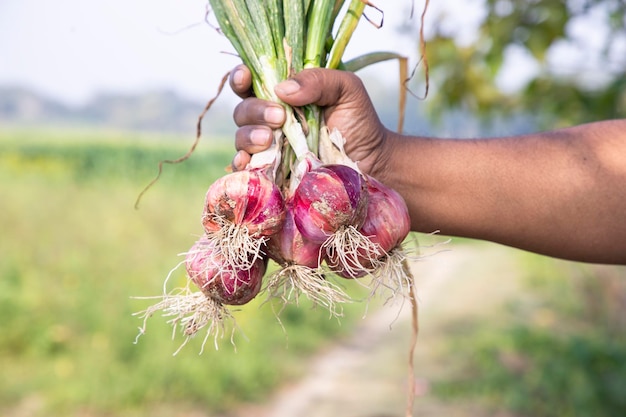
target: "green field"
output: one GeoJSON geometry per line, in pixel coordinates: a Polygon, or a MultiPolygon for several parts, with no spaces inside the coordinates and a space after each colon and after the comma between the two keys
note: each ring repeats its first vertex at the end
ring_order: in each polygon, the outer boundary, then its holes
{"type": "Polygon", "coordinates": [[[446,402],[453,403],[460,400],[478,401],[494,415],[549,417],[610,417],[622,415],[626,408],[626,268],[622,266],[584,264],[558,260],[526,253],[518,254],[521,276],[519,292],[500,308],[491,312],[486,320],[462,317],[441,325],[446,333],[446,346],[441,357],[449,358],[450,369],[434,385],[434,394],[446,402]]]}
{"type": "Polygon", "coordinates": [[[161,180],[145,195],[137,211],[134,206],[137,195],[156,173],[158,160],[178,157],[187,151],[191,140],[119,132],[0,130],[0,183],[2,188],[0,226],[0,331],[0,415],[25,412],[30,416],[71,415],[168,415],[168,410],[202,409],[208,411],[227,409],[238,403],[262,398],[279,382],[296,376],[303,369],[297,364],[312,351],[348,329],[351,321],[362,316],[363,305],[350,306],[360,313],[347,314],[340,324],[323,311],[310,309],[306,304],[282,312],[282,328],[269,305],[254,302],[235,313],[239,330],[235,336],[236,352],[227,337],[216,352],[210,343],[200,357],[201,336],[194,339],[175,357],[171,355],[183,340],[179,335],[171,341],[171,329],[159,315],[149,320],[147,333],[133,345],[141,320],[131,314],[147,307],[152,301],[132,299],[136,296],[160,295],[165,276],[201,233],[200,216],[205,190],[224,170],[233,155],[232,143],[204,138],[197,152],[186,163],[166,166],[161,180]]]}
{"type": "MultiPolygon", "coordinates": [[[[210,416],[246,402],[262,401],[279,384],[302,375],[310,355],[352,329],[365,310],[363,303],[347,305],[341,323],[304,303],[282,311],[280,324],[271,305],[256,300],[234,312],[238,326],[234,348],[226,337],[216,352],[210,342],[201,356],[202,335],[192,340],[177,356],[172,356],[183,340],[179,334],[174,339],[164,317],[154,316],[137,344],[133,343],[143,321],[133,315],[153,302],[132,297],[160,295],[164,278],[201,233],[200,217],[205,189],[224,172],[233,154],[232,141],[204,138],[194,156],[182,164],[165,166],[161,180],[145,194],[138,209],[133,208],[138,194],[156,173],[159,160],[177,158],[188,150],[192,139],[135,133],[68,130],[0,129],[0,415],[9,417],[78,416],[172,416],[203,412],[210,416]]],[[[520,253],[516,273],[524,278],[523,292],[486,320],[464,317],[447,322],[443,316],[438,319],[439,340],[420,340],[428,350],[445,345],[435,366],[432,395],[450,403],[469,400],[487,404],[487,408],[513,416],[578,417],[619,415],[626,407],[626,268],[582,265],[520,253]]],[[[462,296],[457,307],[470,313],[482,301],[462,296]]],[[[364,289],[346,280],[348,290],[362,296],[364,289]]],[[[490,260],[477,258],[476,269],[490,260]]],[[[181,270],[173,280],[185,281],[181,270]]],[[[475,244],[462,238],[454,243],[475,244]]],[[[445,295],[453,300],[454,290],[445,295]]]]}

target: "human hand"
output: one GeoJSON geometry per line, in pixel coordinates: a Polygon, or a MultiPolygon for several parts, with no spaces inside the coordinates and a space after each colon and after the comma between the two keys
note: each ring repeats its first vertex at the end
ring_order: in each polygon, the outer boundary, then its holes
{"type": "MultiPolygon", "coordinates": [[[[296,107],[312,104],[322,107],[326,124],[331,131],[336,127],[346,139],[345,150],[349,157],[356,162],[363,172],[377,177],[384,172],[386,139],[391,133],[380,121],[362,81],[355,75],[349,72],[324,69],[308,69],[279,84],[275,89],[277,96],[287,104],[296,107]]],[[[285,120],[285,111],[282,105],[253,97],[251,90],[251,74],[247,67],[240,65],[231,72],[230,84],[233,91],[244,99],[234,110],[234,120],[238,127],[235,142],[238,152],[233,160],[233,167],[237,170],[243,169],[249,163],[251,155],[267,148],[272,142],[272,130],[281,127],[285,120]]]]}

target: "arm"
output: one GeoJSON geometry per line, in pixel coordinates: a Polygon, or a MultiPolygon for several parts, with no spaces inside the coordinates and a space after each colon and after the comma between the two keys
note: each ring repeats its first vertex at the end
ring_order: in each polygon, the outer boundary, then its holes
{"type": "MultiPolygon", "coordinates": [[[[314,103],[324,107],[326,121],[330,128],[337,127],[347,139],[346,150],[365,172],[376,177],[401,193],[408,205],[414,231],[427,232],[439,230],[446,235],[487,240],[547,255],[580,261],[626,264],[626,120],[605,121],[561,130],[507,138],[452,140],[400,135],[385,128],[380,121],[360,80],[354,74],[328,70],[307,70],[277,87],[277,94],[283,101],[295,106],[314,103]]],[[[237,156],[232,164],[238,169],[244,168],[251,154],[268,146],[272,128],[281,127],[285,111],[278,105],[249,97],[235,109],[235,120],[240,127],[236,135],[237,156]]],[[[244,96],[249,88],[249,73],[244,71],[230,81],[233,90],[244,96]]]]}
{"type": "Polygon", "coordinates": [[[555,131],[517,137],[470,140],[432,139],[393,135],[386,142],[388,161],[382,164],[381,179],[401,193],[409,206],[414,230],[425,232],[439,229],[442,234],[488,240],[547,255],[581,261],[626,264],[626,120],[601,122],[555,131]]]}

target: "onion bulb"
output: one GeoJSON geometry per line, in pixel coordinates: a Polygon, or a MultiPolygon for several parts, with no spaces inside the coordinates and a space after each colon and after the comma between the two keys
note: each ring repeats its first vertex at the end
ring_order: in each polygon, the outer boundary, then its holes
{"type": "Polygon", "coordinates": [[[251,269],[257,259],[262,258],[263,247],[268,237],[280,230],[285,216],[284,200],[278,186],[260,169],[250,169],[232,173],[222,177],[212,184],[207,192],[202,217],[202,224],[208,238],[214,242],[216,250],[220,253],[226,263],[234,269],[251,269]]]}
{"type": "Polygon", "coordinates": [[[232,305],[243,305],[252,300],[260,291],[262,279],[266,269],[266,262],[262,259],[256,259],[250,269],[243,269],[233,270],[225,263],[220,253],[215,251],[214,243],[205,236],[196,242],[186,256],[186,270],[189,277],[207,297],[223,304],[232,305]]]}
{"type": "MultiPolygon", "coordinates": [[[[145,333],[148,318],[160,311],[167,317],[171,317],[167,322],[173,326],[173,332],[180,326],[185,337],[184,341],[174,354],[178,353],[199,330],[206,328],[206,335],[202,343],[202,350],[209,337],[213,336],[216,349],[218,340],[225,332],[225,321],[234,319],[225,305],[240,305],[249,302],[259,293],[267,263],[262,259],[255,260],[249,270],[233,270],[226,264],[212,241],[206,235],[197,240],[185,255],[185,265],[188,277],[187,286],[167,292],[164,288],[164,294],[159,297],[146,297],[161,299],[157,303],[136,314],[144,319],[143,326],[139,328],[138,337],[145,333]],[[192,289],[192,283],[202,291],[192,289]]],[[[165,286],[173,272],[178,268],[174,268],[168,276],[165,286]]]]}
{"type": "Polygon", "coordinates": [[[358,231],[365,219],[368,202],[367,185],[364,176],[352,168],[341,164],[328,164],[311,170],[303,176],[294,194],[293,210],[296,225],[305,238],[322,244],[323,256],[333,271],[345,271],[352,277],[364,273],[359,263],[359,253],[374,253],[377,257],[380,252],[376,246],[358,231]]]}
{"type": "Polygon", "coordinates": [[[399,193],[383,184],[379,181],[372,177],[367,177],[369,199],[365,219],[360,229],[361,233],[366,236],[382,250],[385,254],[400,246],[410,231],[410,219],[408,209],[405,202],[399,193]]]}
{"type": "Polygon", "coordinates": [[[402,197],[394,190],[372,177],[367,177],[369,199],[366,217],[359,231],[381,250],[379,254],[360,251],[358,257],[358,263],[359,267],[355,268],[356,274],[349,270],[341,270],[336,273],[345,278],[358,278],[367,274],[358,271],[368,271],[373,277],[372,284],[368,286],[373,294],[381,288],[390,289],[394,295],[399,292],[406,286],[407,290],[411,284],[410,277],[407,273],[405,262],[406,255],[401,245],[410,232],[410,219],[408,209],[402,197]]]}
{"type": "Polygon", "coordinates": [[[267,289],[270,298],[281,298],[285,303],[296,302],[302,293],[314,303],[324,306],[334,315],[341,315],[335,307],[336,303],[347,301],[347,295],[337,286],[326,279],[323,271],[320,266],[322,260],[321,251],[322,245],[305,238],[295,224],[293,209],[293,200],[288,200],[286,204],[286,214],[282,229],[270,237],[267,247],[268,256],[277,263],[281,268],[267,278],[267,289]]]}

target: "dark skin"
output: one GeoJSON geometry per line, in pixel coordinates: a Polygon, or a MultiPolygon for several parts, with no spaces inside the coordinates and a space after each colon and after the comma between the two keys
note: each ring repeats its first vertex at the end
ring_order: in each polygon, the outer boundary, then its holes
{"type": "MultiPolygon", "coordinates": [[[[407,203],[412,221],[412,230],[426,233],[438,230],[445,235],[486,240],[550,256],[577,261],[626,265],[626,119],[601,121],[569,128],[512,137],[455,140],[403,135],[385,128],[378,118],[369,96],[357,75],[341,71],[312,69],[303,71],[274,89],[280,99],[292,106],[315,104],[324,108],[324,116],[329,129],[338,128],[347,140],[346,151],[363,172],[373,176],[399,192],[407,203]]],[[[236,154],[232,164],[235,169],[245,169],[251,155],[270,146],[272,129],[280,128],[285,119],[284,108],[279,104],[257,99],[250,94],[250,73],[245,66],[239,66],[231,73],[230,84],[234,92],[244,99],[235,109],[234,118],[239,128],[236,134],[236,154]]]]}

